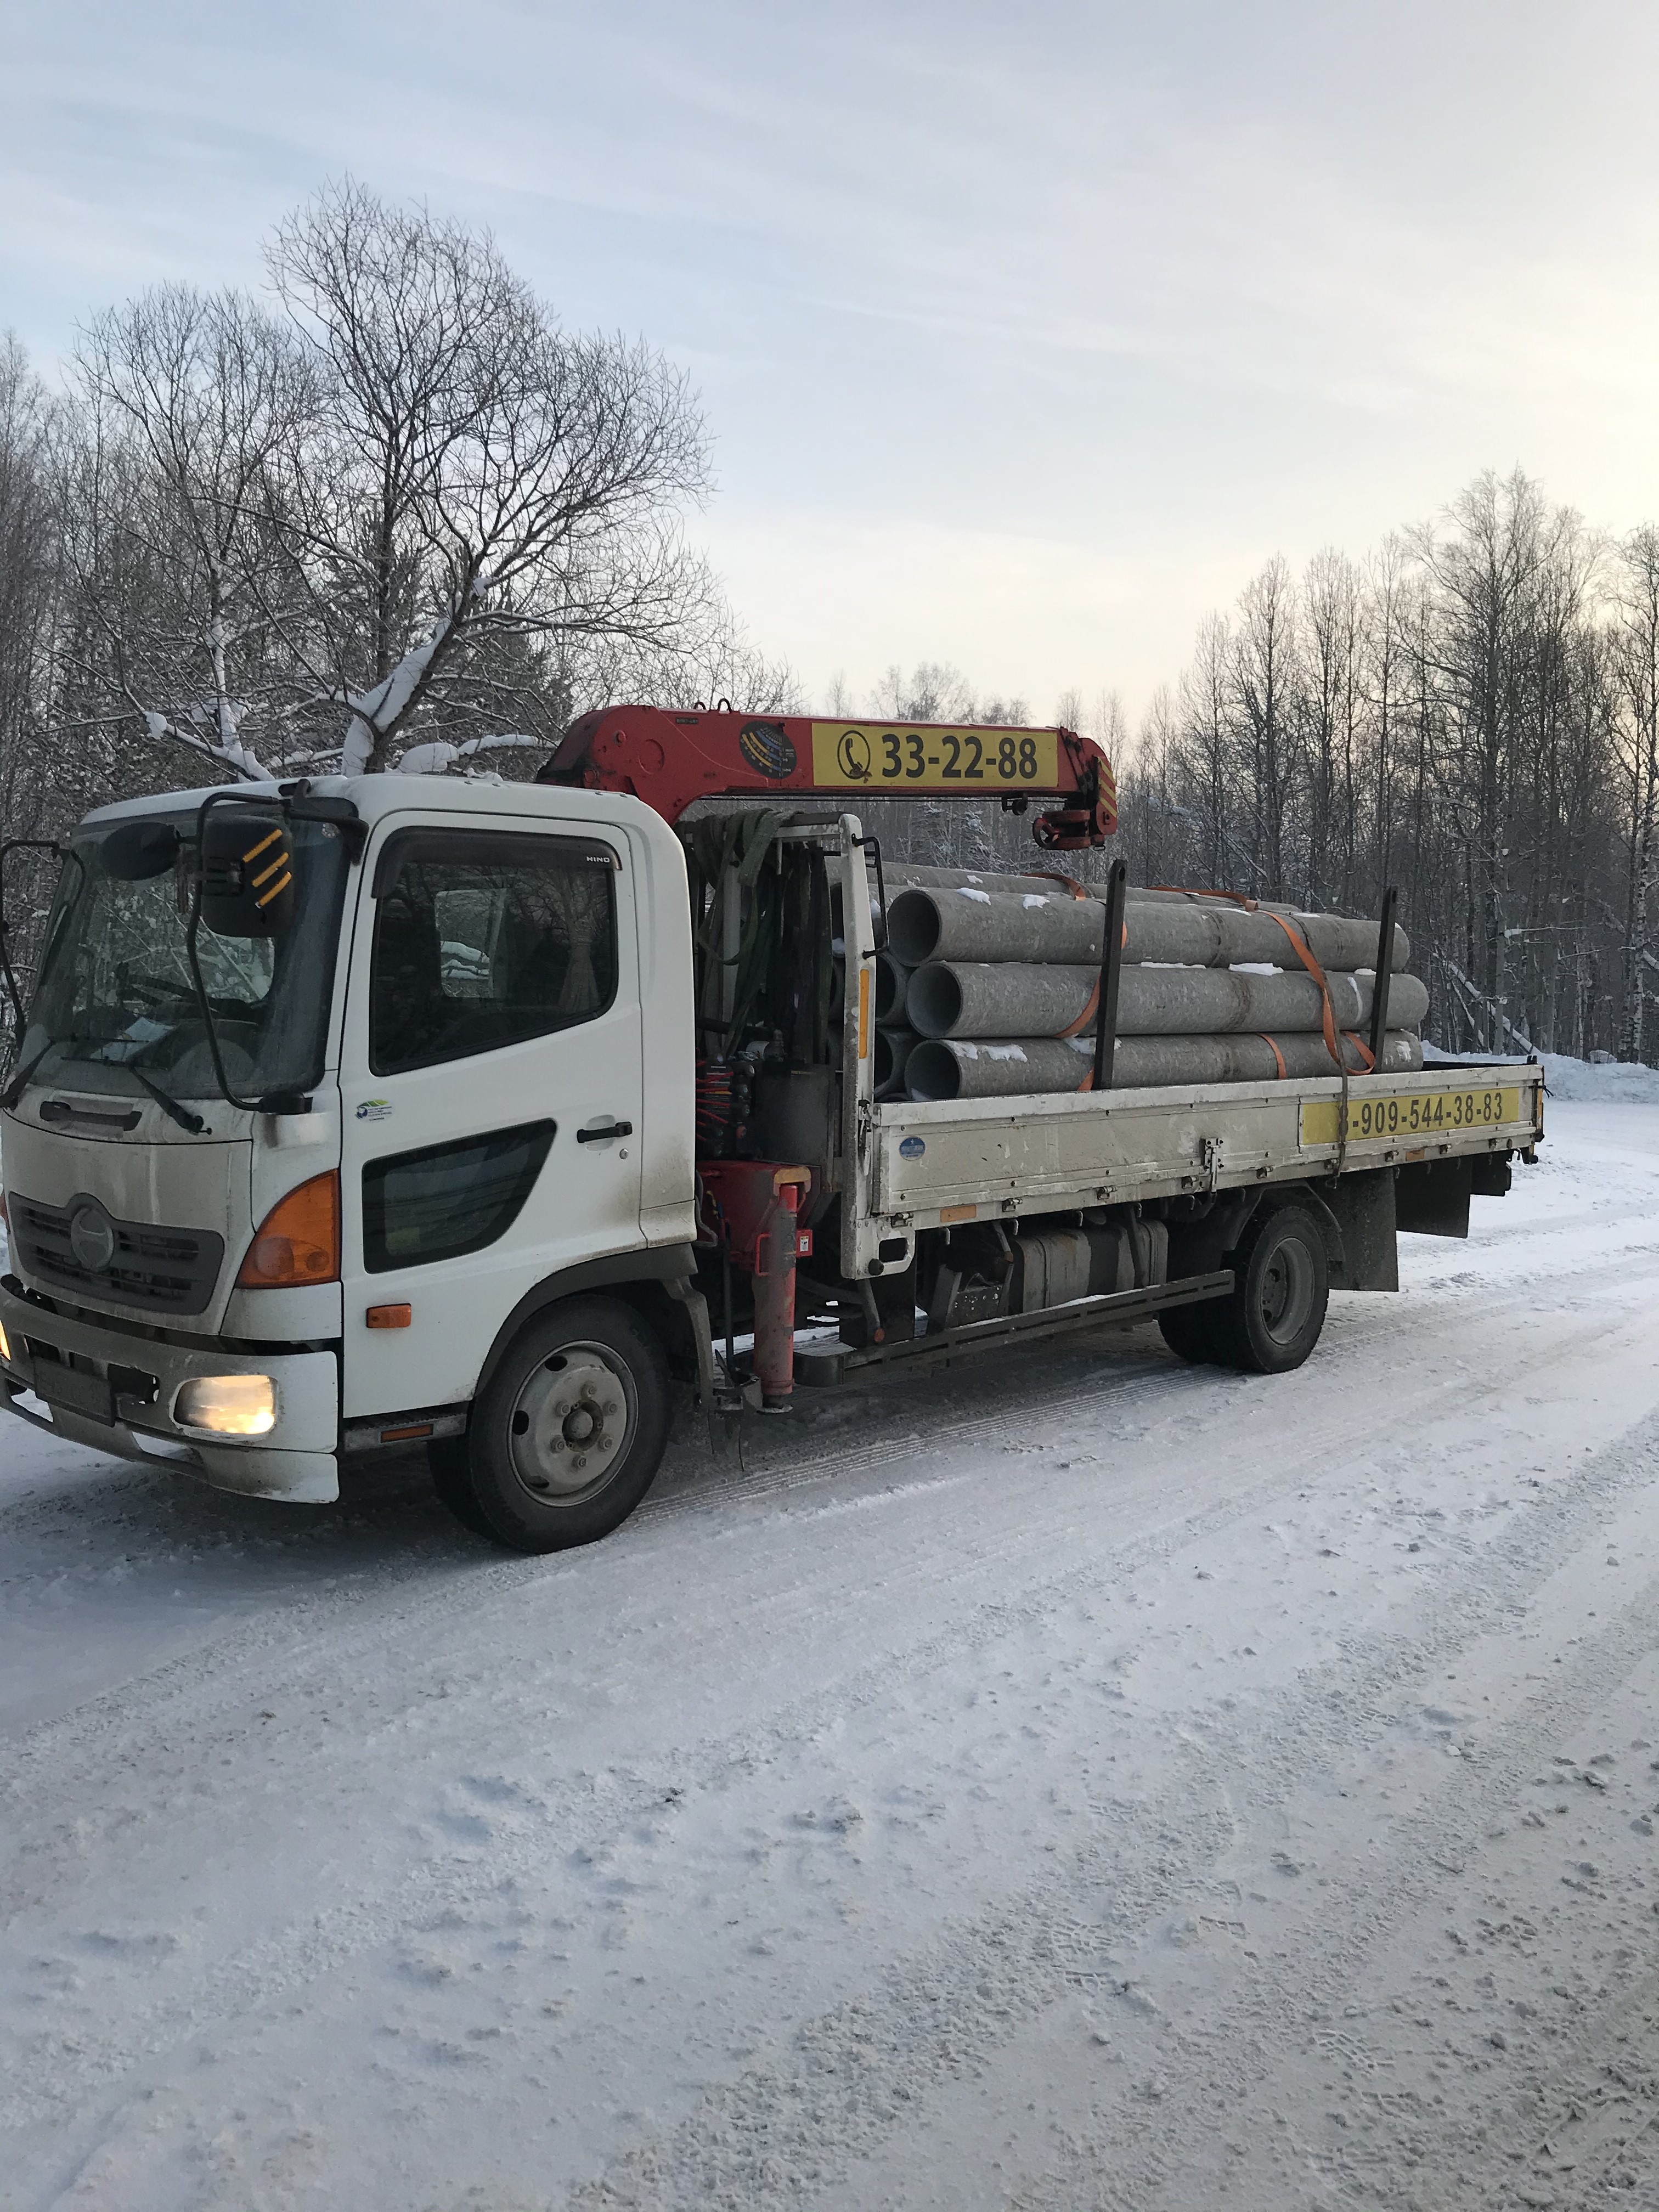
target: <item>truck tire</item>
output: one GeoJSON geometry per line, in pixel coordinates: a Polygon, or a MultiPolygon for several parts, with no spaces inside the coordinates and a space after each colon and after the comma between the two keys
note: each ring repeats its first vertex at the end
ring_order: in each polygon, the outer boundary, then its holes
{"type": "Polygon", "coordinates": [[[1199,1304],[1172,1308],[1158,1314],[1158,1326],[1167,1346],[1181,1358],[1191,1364],[1224,1364],[1229,1357],[1229,1340],[1225,1333],[1226,1312],[1222,1301],[1210,1300],[1199,1304]]]}
{"type": "Polygon", "coordinates": [[[1235,1287],[1231,1297],[1216,1307],[1224,1362],[1245,1371],[1266,1374],[1288,1372],[1304,1362],[1321,1335],[1328,1303],[1328,1267],[1324,1237],[1320,1224],[1306,1209],[1291,1204],[1261,1215],[1253,1223],[1234,1259],[1235,1287]]]}
{"type": "Polygon", "coordinates": [[[573,1298],[536,1316],[511,1344],[475,1406],[469,1433],[470,1492],[487,1530],[501,1546],[526,1553],[540,1553],[592,1542],[613,1531],[646,1495],[660,1462],[669,1425],[670,1386],[663,1348],[634,1311],[617,1300],[573,1298]]]}
{"type": "Polygon", "coordinates": [[[471,1486],[470,1449],[465,1435],[434,1440],[426,1446],[426,1457],[434,1491],[441,1503],[470,1531],[488,1539],[494,1534],[474,1497],[471,1486]]]}

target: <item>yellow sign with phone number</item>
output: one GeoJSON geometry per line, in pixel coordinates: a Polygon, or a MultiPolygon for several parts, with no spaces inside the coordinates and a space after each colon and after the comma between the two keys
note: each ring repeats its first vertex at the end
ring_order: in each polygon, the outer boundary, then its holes
{"type": "MultiPolygon", "coordinates": [[[[1485,1088],[1349,1100],[1346,1132],[1348,1142],[1422,1135],[1433,1136],[1474,1129],[1490,1130],[1522,1120],[1521,1093],[1517,1089],[1485,1088]]],[[[1301,1105],[1299,1141],[1301,1147],[1335,1144],[1338,1140],[1340,1101],[1333,1099],[1305,1102],[1301,1105]]]]}
{"type": "Polygon", "coordinates": [[[813,779],[815,785],[861,788],[957,792],[1018,790],[1055,791],[1058,787],[1058,735],[1054,729],[951,728],[815,721],[812,726],[813,779]]]}

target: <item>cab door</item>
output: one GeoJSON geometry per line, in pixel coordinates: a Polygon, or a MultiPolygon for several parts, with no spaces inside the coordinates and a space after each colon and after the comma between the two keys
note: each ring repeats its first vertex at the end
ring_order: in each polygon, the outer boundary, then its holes
{"type": "Polygon", "coordinates": [[[353,950],[342,1064],[343,1408],[349,1419],[453,1405],[469,1397],[496,1332],[523,1296],[562,1267],[639,1246],[643,1079],[636,912],[626,834],[552,822],[538,825],[406,814],[380,824],[366,858],[363,898],[353,950]]]}

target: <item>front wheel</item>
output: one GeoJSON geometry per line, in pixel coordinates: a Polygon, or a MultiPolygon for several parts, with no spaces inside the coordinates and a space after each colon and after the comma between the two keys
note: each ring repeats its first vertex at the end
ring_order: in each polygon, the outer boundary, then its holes
{"type": "Polygon", "coordinates": [[[666,1364],[660,1346],[632,1310],[617,1301],[574,1299],[535,1317],[514,1340],[474,1408],[469,1437],[469,1491],[489,1533],[506,1547],[534,1554],[592,1542],[612,1531],[641,1503],[656,1473],[667,1438],[670,1396],[666,1364]]]}
{"type": "Polygon", "coordinates": [[[1306,1361],[1322,1332],[1328,1300],[1328,1267],[1324,1239],[1317,1221],[1304,1208],[1289,1205],[1268,1213],[1255,1224],[1234,1259],[1235,1289],[1220,1311],[1226,1363],[1248,1371],[1267,1374],[1290,1371],[1306,1361]]]}
{"type": "Polygon", "coordinates": [[[489,1539],[494,1534],[479,1508],[472,1491],[470,1450],[465,1435],[433,1440],[426,1447],[427,1462],[435,1494],[442,1504],[472,1533],[489,1539]]]}

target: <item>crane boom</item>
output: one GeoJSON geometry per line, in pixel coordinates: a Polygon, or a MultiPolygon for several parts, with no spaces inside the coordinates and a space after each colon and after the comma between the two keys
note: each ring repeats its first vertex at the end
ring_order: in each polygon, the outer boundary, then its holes
{"type": "Polygon", "coordinates": [[[1047,850],[1074,850],[1102,844],[1116,829],[1116,789],[1109,759],[1097,743],[1062,727],[1021,728],[745,714],[723,710],[681,712],[641,704],[598,709],[576,720],[537,781],[633,794],[672,823],[698,798],[827,796],[844,801],[868,793],[927,799],[998,797],[1007,811],[1024,813],[1034,798],[1061,802],[1036,815],[1034,841],[1047,850]]]}

